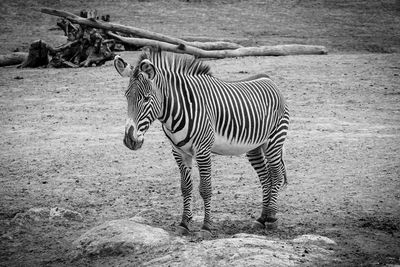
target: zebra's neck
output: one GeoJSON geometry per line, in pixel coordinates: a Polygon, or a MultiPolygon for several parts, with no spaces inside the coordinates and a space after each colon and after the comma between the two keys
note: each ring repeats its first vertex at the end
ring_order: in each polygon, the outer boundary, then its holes
{"type": "Polygon", "coordinates": [[[189,108],[195,104],[198,106],[198,102],[203,93],[199,89],[203,79],[202,75],[186,75],[170,73],[166,73],[155,82],[160,91],[160,100],[162,108],[158,118],[162,123],[167,123],[169,127],[168,121],[172,121],[176,123],[183,115],[196,115],[189,112],[194,111],[189,108]]]}

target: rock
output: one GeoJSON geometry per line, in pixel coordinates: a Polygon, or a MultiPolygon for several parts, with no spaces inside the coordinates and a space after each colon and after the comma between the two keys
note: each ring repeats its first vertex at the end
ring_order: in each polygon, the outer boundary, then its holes
{"type": "Polygon", "coordinates": [[[104,256],[111,255],[132,253],[139,254],[146,252],[157,250],[159,248],[167,246],[173,243],[183,242],[180,238],[171,236],[165,230],[136,222],[139,219],[135,216],[132,220],[130,219],[115,220],[107,222],[90,230],[77,239],[73,244],[76,248],[75,257],[99,255],[104,256]]]}
{"type": "Polygon", "coordinates": [[[41,221],[48,220],[50,211],[49,208],[30,208],[30,209],[24,212],[16,214],[14,218],[13,217],[12,222],[22,226],[22,225],[27,226],[41,221]]]}
{"type": "Polygon", "coordinates": [[[279,266],[312,265],[331,262],[334,260],[332,251],[308,243],[309,239],[305,238],[306,242],[302,243],[301,238],[294,242],[294,240],[272,240],[267,237],[247,234],[237,234],[231,238],[203,241],[199,243],[186,243],[185,246],[178,250],[145,263],[144,266],[279,266]]]}
{"type": "Polygon", "coordinates": [[[108,256],[122,254],[126,257],[117,258],[122,262],[112,262],[117,266],[130,261],[124,258],[136,260],[139,255],[155,255],[156,258],[146,262],[135,262],[143,266],[253,266],[293,266],[302,265],[307,266],[337,264],[341,262],[335,257],[332,248],[336,242],[326,237],[315,235],[303,235],[291,240],[272,239],[268,237],[241,233],[228,238],[209,240],[194,242],[189,238],[185,239],[176,237],[162,229],[153,227],[140,222],[147,221],[141,217],[134,217],[130,219],[110,221],[91,229],[74,242],[76,249],[75,258],[86,256],[108,256]]]}
{"type": "Polygon", "coordinates": [[[318,245],[337,245],[335,241],[327,237],[317,235],[307,234],[308,235],[303,235],[296,238],[292,240],[293,242],[298,243],[302,243],[318,245]]]}
{"type": "Polygon", "coordinates": [[[144,224],[149,224],[150,222],[149,220],[143,217],[139,216],[136,216],[132,217],[128,220],[133,221],[137,223],[144,224]]]}
{"type": "Polygon", "coordinates": [[[83,216],[79,213],[78,212],[62,208],[56,207],[51,209],[50,210],[49,219],[52,220],[66,220],[79,221],[83,221],[83,216]]]}
{"type": "Polygon", "coordinates": [[[17,224],[21,226],[29,226],[39,222],[54,221],[83,221],[83,217],[80,213],[70,210],[62,208],[54,207],[56,208],[31,208],[24,212],[16,214],[12,221],[12,222],[17,224]]]}

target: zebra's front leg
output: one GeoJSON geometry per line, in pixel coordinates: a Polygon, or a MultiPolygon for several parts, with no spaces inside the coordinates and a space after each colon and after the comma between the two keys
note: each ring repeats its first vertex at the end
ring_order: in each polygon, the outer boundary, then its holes
{"type": "Polygon", "coordinates": [[[258,176],[261,183],[263,199],[262,204],[262,209],[261,216],[254,222],[253,227],[260,228],[265,228],[267,223],[274,223],[276,220],[276,210],[277,212],[276,202],[271,201],[272,195],[273,181],[266,159],[264,152],[261,146],[249,152],[247,154],[248,159],[252,166],[255,170],[258,176]]]}
{"type": "Polygon", "coordinates": [[[192,167],[192,157],[182,152],[175,148],[173,148],[173,154],[176,161],[180,170],[181,178],[181,191],[183,199],[183,211],[182,218],[181,222],[177,228],[177,233],[181,235],[187,235],[190,233],[189,224],[193,218],[192,211],[192,189],[193,189],[191,173],[192,167]]]}
{"type": "Polygon", "coordinates": [[[202,198],[204,202],[204,218],[203,225],[200,232],[200,237],[204,238],[208,238],[212,236],[211,231],[212,226],[211,207],[212,188],[211,183],[211,154],[210,150],[205,152],[197,154],[196,159],[199,170],[200,176],[200,180],[199,191],[202,198]]]}

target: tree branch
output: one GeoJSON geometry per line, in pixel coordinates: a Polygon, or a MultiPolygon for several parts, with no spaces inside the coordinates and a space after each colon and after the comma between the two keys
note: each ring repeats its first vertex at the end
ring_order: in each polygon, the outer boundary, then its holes
{"type": "Polygon", "coordinates": [[[46,8],[42,8],[40,12],[47,14],[60,17],[63,17],[75,23],[88,26],[94,28],[98,28],[103,29],[109,31],[115,31],[123,33],[131,34],[142,37],[156,40],[173,44],[182,44],[187,45],[187,42],[181,39],[172,37],[157,33],[145,30],[138,28],[112,23],[82,18],[69,12],[46,8]]]}
{"type": "Polygon", "coordinates": [[[124,43],[139,46],[149,46],[159,48],[163,50],[178,53],[190,54],[200,58],[221,58],[232,57],[255,56],[283,56],[288,55],[311,54],[327,54],[327,49],[323,46],[297,45],[299,44],[270,46],[252,47],[243,47],[233,50],[219,50],[207,51],[193,46],[180,44],[181,45],[174,45],[167,43],[148,39],[123,37],[113,33],[107,32],[108,35],[124,43]]]}

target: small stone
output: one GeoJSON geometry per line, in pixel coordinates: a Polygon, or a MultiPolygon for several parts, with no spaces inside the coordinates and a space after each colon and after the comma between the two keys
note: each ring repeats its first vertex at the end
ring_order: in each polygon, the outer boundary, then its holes
{"type": "Polygon", "coordinates": [[[12,223],[15,223],[21,225],[27,226],[31,224],[33,224],[37,222],[48,220],[49,216],[49,209],[47,208],[32,208],[24,212],[16,214],[14,218],[12,219],[12,223]]]}
{"type": "Polygon", "coordinates": [[[307,234],[308,235],[303,235],[293,239],[293,242],[298,243],[309,243],[317,245],[336,245],[336,242],[333,240],[327,237],[317,235],[307,234]]]}
{"type": "Polygon", "coordinates": [[[83,215],[78,212],[62,208],[56,207],[51,209],[50,210],[49,219],[52,220],[62,220],[79,221],[83,221],[83,215]]]}

